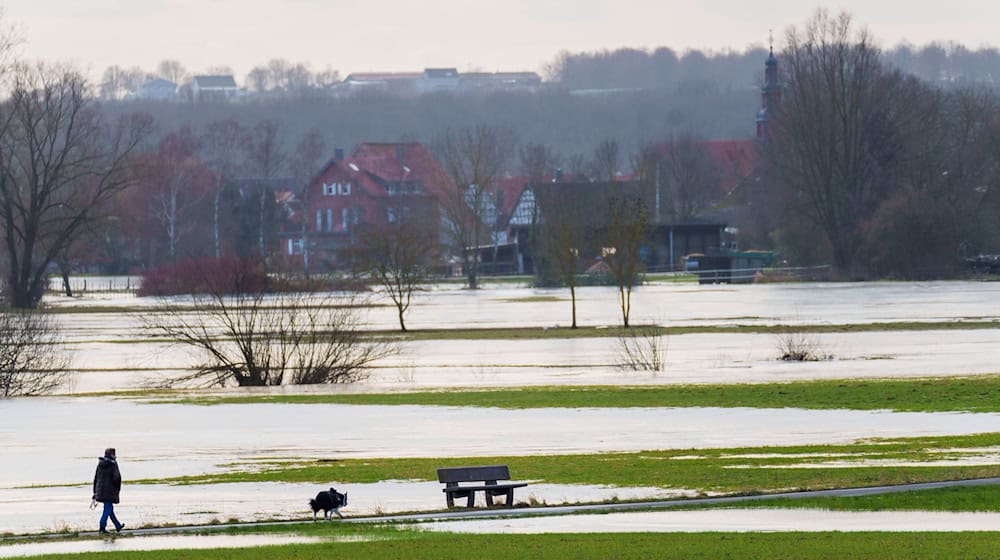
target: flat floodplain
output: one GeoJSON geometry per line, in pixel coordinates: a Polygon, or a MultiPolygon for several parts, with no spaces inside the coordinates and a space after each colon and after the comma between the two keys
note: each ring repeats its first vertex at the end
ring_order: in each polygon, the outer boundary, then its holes
{"type": "MultiPolygon", "coordinates": [[[[689,283],[642,286],[634,293],[634,323],[657,323],[669,343],[665,372],[625,373],[615,365],[616,295],[612,287],[579,290],[580,331],[565,329],[570,306],[565,290],[495,286],[473,292],[444,284],[420,295],[407,320],[413,330],[401,355],[377,364],[369,380],[357,386],[199,392],[145,392],[139,384],[190,369],[198,357],[139,328],[138,316],[154,312],[157,303],[146,298],[50,299],[75,353],[76,382],[62,398],[17,399],[0,405],[12,420],[0,428],[0,442],[16,453],[2,470],[0,517],[26,511],[34,520],[26,532],[87,526],[88,515],[45,510],[43,495],[65,505],[86,494],[96,452],[109,444],[95,425],[113,425],[127,483],[141,503],[123,501],[122,511],[146,515],[149,523],[306,517],[304,499],[332,484],[354,486],[349,514],[437,509],[444,505],[433,470],[450,464],[504,461],[517,479],[534,481],[518,500],[541,503],[662,498],[665,492],[689,495],[863,485],[997,475],[998,378],[994,355],[1000,310],[1000,283],[966,282],[701,286],[689,283]],[[819,335],[830,359],[806,363],[779,362],[774,355],[775,337],[791,330],[819,335]],[[182,508],[183,497],[200,489],[213,504],[182,508]],[[232,497],[257,492],[261,505],[232,497]],[[171,505],[156,511],[155,496],[171,505]]],[[[371,335],[394,337],[394,310],[376,296],[363,308],[371,335]]]]}

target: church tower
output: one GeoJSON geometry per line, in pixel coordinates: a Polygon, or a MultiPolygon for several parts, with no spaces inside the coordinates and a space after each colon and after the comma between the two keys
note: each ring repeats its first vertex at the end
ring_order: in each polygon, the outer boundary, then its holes
{"type": "Polygon", "coordinates": [[[774,110],[780,102],[781,94],[781,90],[778,77],[778,72],[777,61],[773,53],[773,41],[769,50],[769,55],[765,63],[765,68],[764,83],[761,90],[762,102],[756,118],[756,135],[759,141],[766,141],[768,134],[768,120],[774,110]]]}

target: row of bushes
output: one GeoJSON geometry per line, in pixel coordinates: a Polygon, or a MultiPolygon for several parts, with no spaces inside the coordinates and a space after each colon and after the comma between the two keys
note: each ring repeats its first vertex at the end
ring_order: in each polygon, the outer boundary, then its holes
{"type": "Polygon", "coordinates": [[[369,283],[366,279],[322,276],[306,277],[301,275],[269,274],[260,259],[228,255],[220,257],[207,257],[183,260],[146,270],[142,275],[142,284],[137,294],[141,296],[165,296],[195,294],[227,294],[238,293],[328,291],[362,291],[368,289],[369,283]]]}

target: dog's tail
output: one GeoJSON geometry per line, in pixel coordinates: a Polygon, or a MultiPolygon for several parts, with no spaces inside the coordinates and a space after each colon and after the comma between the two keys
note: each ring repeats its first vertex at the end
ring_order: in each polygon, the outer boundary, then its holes
{"type": "Polygon", "coordinates": [[[310,499],[309,501],[309,505],[314,511],[317,510],[316,504],[316,500],[314,499],[310,499]]]}

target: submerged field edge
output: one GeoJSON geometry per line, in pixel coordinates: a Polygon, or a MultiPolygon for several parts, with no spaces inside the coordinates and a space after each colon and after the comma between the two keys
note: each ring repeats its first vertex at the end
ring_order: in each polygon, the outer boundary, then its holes
{"type": "Polygon", "coordinates": [[[726,407],[876,410],[910,412],[1000,412],[1000,374],[897,379],[852,379],[797,381],[783,383],[737,384],[549,386],[505,388],[463,389],[441,389],[372,393],[276,394],[201,395],[188,393],[172,396],[164,393],[144,394],[140,391],[112,396],[147,397],[150,404],[226,405],[237,404],[303,404],[400,405],[483,407],[511,409],[546,408],[726,407]]]}

